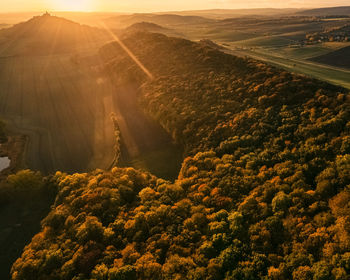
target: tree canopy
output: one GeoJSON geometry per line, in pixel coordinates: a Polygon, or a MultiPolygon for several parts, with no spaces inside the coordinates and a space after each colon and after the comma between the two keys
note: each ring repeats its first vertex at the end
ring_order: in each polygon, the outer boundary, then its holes
{"type": "Polygon", "coordinates": [[[196,43],[157,34],[138,33],[125,35],[122,40],[154,76],[151,81],[115,42],[106,46],[100,51],[106,62],[106,71],[115,75],[115,83],[140,83],[140,102],[148,113],[166,129],[177,142],[185,145],[186,155],[178,179],[173,183],[130,168],[70,175],[58,172],[50,179],[59,189],[52,212],[42,221],[42,230],[32,240],[12,268],[12,280],[89,279],[266,279],[349,279],[350,269],[350,96],[345,89],[302,76],[291,74],[251,59],[234,57],[196,43]]]}

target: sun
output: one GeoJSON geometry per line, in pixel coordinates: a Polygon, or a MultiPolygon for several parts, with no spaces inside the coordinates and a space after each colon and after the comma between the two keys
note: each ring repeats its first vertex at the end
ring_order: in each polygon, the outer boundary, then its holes
{"type": "Polygon", "coordinates": [[[52,9],[58,11],[77,11],[88,12],[93,10],[93,0],[51,0],[52,2],[52,9]]]}

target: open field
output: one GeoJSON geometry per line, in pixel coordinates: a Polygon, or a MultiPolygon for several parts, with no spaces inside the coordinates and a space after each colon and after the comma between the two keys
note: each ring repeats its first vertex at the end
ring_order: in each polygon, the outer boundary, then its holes
{"type": "Polygon", "coordinates": [[[71,171],[82,171],[98,167],[107,167],[111,160],[114,142],[113,135],[113,126],[109,116],[111,112],[105,110],[102,100],[103,95],[111,94],[113,88],[106,83],[102,84],[87,70],[72,63],[70,56],[61,55],[57,56],[29,57],[13,57],[0,59],[0,92],[1,100],[0,113],[2,118],[7,121],[9,129],[29,136],[29,141],[26,153],[26,163],[30,168],[48,173],[56,170],[71,171]],[[96,154],[100,155],[97,161],[96,154]],[[89,163],[93,160],[93,164],[89,163]]]}
{"type": "Polygon", "coordinates": [[[258,37],[247,40],[236,41],[235,44],[239,45],[248,46],[270,47],[282,47],[287,46],[293,43],[293,41],[280,36],[260,36],[262,37],[258,37]]]}
{"type": "Polygon", "coordinates": [[[334,49],[333,48],[325,46],[326,45],[311,45],[313,46],[308,46],[297,48],[287,47],[274,50],[275,51],[288,57],[296,59],[305,59],[320,55],[322,55],[330,52],[334,49]]]}
{"type": "Polygon", "coordinates": [[[228,50],[229,53],[240,56],[248,56],[254,58],[284,69],[291,72],[307,75],[313,77],[317,79],[323,80],[333,84],[342,86],[350,89],[350,70],[324,65],[312,62],[289,58],[284,56],[258,49],[250,50],[252,49],[239,49],[233,48],[232,50],[228,50]]]}
{"type": "Polygon", "coordinates": [[[278,38],[275,38],[275,42],[270,36],[270,44],[268,38],[264,40],[258,38],[251,40],[244,41],[232,42],[232,44],[238,47],[247,48],[256,48],[260,50],[264,50],[266,52],[276,53],[283,56],[294,59],[307,59],[330,53],[345,47],[350,46],[350,42],[330,42],[317,44],[313,45],[299,46],[291,46],[280,44],[282,45],[278,46],[278,38]]]}

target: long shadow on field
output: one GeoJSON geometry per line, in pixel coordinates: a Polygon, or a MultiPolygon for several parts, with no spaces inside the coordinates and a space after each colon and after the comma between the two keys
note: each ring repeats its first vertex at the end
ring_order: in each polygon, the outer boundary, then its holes
{"type": "Polygon", "coordinates": [[[33,170],[39,170],[45,174],[53,173],[58,170],[71,173],[78,172],[84,172],[98,168],[107,168],[113,160],[113,148],[114,144],[113,125],[110,119],[110,111],[107,111],[102,101],[103,97],[112,95],[112,88],[107,84],[100,84],[95,74],[87,67],[73,62],[71,55],[50,56],[9,58],[0,60],[0,115],[8,124],[8,128],[17,134],[27,135],[29,140],[27,146],[25,156],[27,166],[33,170]]]}
{"type": "Polygon", "coordinates": [[[129,85],[116,88],[116,92],[113,96],[118,124],[121,131],[122,141],[120,166],[130,166],[148,171],[157,176],[165,179],[172,180],[177,178],[183,159],[183,152],[182,148],[174,144],[172,139],[168,133],[156,122],[148,116],[147,116],[139,105],[137,96],[138,92],[135,86],[129,85]]]}

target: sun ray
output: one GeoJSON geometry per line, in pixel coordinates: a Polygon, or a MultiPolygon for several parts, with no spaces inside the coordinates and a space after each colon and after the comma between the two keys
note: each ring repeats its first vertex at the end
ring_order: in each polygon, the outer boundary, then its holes
{"type": "Polygon", "coordinates": [[[132,52],[119,38],[116,34],[111,31],[104,22],[100,22],[101,27],[118,43],[121,47],[130,57],[140,68],[150,79],[153,79],[153,75],[151,73],[142,63],[132,52]]]}
{"type": "Polygon", "coordinates": [[[51,3],[52,9],[59,11],[75,11],[73,12],[81,11],[85,12],[92,11],[94,7],[93,6],[93,1],[91,0],[51,0],[52,4],[51,3]]]}

